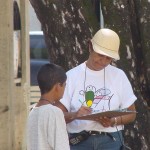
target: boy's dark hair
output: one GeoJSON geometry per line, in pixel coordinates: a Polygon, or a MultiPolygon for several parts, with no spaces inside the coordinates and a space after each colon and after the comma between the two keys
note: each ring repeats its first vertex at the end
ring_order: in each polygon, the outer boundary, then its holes
{"type": "Polygon", "coordinates": [[[41,91],[41,94],[44,94],[50,91],[56,83],[58,83],[62,84],[66,81],[67,77],[65,72],[63,68],[57,65],[50,63],[52,64],[46,64],[41,67],[38,73],[37,78],[38,84],[41,91]]]}

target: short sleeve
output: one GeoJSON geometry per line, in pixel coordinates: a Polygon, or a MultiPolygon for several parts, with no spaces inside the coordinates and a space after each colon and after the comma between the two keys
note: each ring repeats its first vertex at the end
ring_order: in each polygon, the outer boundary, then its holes
{"type": "Polygon", "coordinates": [[[121,109],[126,108],[133,104],[137,98],[136,97],[134,93],[130,82],[125,73],[122,71],[121,74],[121,80],[120,80],[121,82],[119,84],[119,88],[118,88],[121,101],[121,106],[119,107],[123,108],[121,109]]]}

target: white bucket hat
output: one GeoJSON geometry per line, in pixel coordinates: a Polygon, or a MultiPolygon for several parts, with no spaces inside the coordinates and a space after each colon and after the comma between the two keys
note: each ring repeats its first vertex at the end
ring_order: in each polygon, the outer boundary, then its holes
{"type": "Polygon", "coordinates": [[[119,52],[120,40],[118,34],[113,31],[109,29],[103,28],[105,29],[100,29],[93,37],[91,40],[93,47],[94,51],[100,54],[105,55],[107,56],[115,59],[118,60],[120,59],[119,52]]]}

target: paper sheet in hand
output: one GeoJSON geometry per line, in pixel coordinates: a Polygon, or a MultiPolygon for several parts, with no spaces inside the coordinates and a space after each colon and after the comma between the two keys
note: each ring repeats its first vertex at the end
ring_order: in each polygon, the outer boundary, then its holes
{"type": "Polygon", "coordinates": [[[88,115],[84,115],[76,118],[76,119],[85,120],[93,120],[94,118],[105,117],[111,118],[125,115],[136,113],[136,111],[122,111],[118,110],[120,111],[109,111],[97,113],[93,113],[88,115]]]}

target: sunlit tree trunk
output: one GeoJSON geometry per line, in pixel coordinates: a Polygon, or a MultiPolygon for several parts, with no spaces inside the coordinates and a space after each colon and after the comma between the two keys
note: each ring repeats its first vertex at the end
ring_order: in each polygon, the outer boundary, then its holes
{"type": "Polygon", "coordinates": [[[141,25],[141,21],[142,16],[145,16],[145,20],[149,16],[148,11],[149,9],[145,5],[145,13],[139,10],[143,9],[144,2],[139,3],[139,1],[127,0],[112,1],[108,0],[101,0],[103,14],[104,16],[105,27],[111,28],[118,32],[121,40],[120,53],[121,57],[120,61],[116,62],[117,66],[121,68],[127,73],[128,77],[131,82],[138,99],[136,103],[137,110],[138,112],[136,121],[132,124],[125,126],[125,140],[126,144],[130,146],[134,150],[142,149],[143,150],[148,150],[150,145],[150,134],[149,109],[148,104],[150,100],[149,95],[150,97],[150,91],[148,85],[149,85],[148,74],[148,64],[147,56],[144,54],[148,53],[148,46],[150,49],[150,45],[147,45],[145,41],[149,42],[147,41],[150,39],[146,36],[148,31],[144,32],[148,24],[141,25]]]}
{"type": "Polygon", "coordinates": [[[136,44],[139,48],[138,54],[138,59],[142,60],[141,61],[138,68],[139,68],[138,73],[140,80],[141,86],[142,84],[141,89],[143,92],[144,98],[147,102],[150,108],[150,2],[148,1],[140,1],[134,0],[135,8],[136,20],[139,33],[139,36],[140,42],[136,44]],[[142,71],[144,75],[144,79],[142,75],[141,77],[141,73],[142,71]]]}
{"type": "Polygon", "coordinates": [[[75,66],[86,60],[88,55],[87,41],[92,35],[99,27],[99,24],[93,8],[94,8],[91,2],[92,1],[82,0],[30,0],[30,1],[36,12],[37,16],[40,21],[42,26],[42,30],[44,31],[45,37],[46,42],[50,56],[51,61],[53,61],[58,64],[64,67],[66,70],[75,66]]]}

